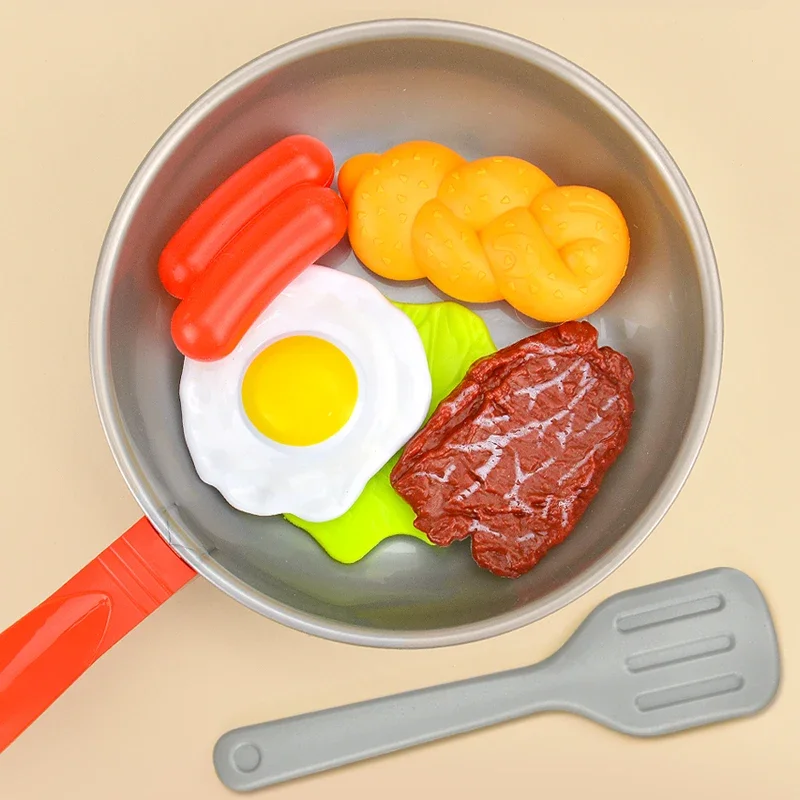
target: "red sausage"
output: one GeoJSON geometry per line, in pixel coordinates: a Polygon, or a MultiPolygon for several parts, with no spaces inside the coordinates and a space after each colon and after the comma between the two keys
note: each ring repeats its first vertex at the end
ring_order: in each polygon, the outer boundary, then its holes
{"type": "Polygon", "coordinates": [[[339,242],[344,236],[347,225],[346,207],[340,197],[330,188],[304,184],[288,190],[244,228],[223,249],[194,283],[188,295],[180,302],[173,315],[171,324],[172,336],[177,348],[188,358],[206,361],[219,359],[229,354],[263,310],[296,276],[339,242]]]}
{"type": "Polygon", "coordinates": [[[308,183],[326,187],[331,185],[335,169],[332,154],[321,141],[306,135],[292,135],[280,141],[249,161],[214,190],[189,216],[163,249],[158,264],[159,277],[166,290],[175,297],[182,298],[186,296],[192,283],[224,246],[247,223],[286,190],[301,183],[308,183]]]}

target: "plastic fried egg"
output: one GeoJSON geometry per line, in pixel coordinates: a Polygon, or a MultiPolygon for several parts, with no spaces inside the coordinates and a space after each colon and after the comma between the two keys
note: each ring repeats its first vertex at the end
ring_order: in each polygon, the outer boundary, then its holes
{"type": "Polygon", "coordinates": [[[244,512],[260,515],[292,514],[314,523],[338,518],[353,505],[372,476],[400,449],[424,422],[433,392],[425,352],[419,333],[409,318],[364,279],[314,264],[303,272],[264,310],[228,357],[213,361],[185,359],[179,388],[185,439],[197,473],[204,482],[217,488],[230,505],[244,512]]]}

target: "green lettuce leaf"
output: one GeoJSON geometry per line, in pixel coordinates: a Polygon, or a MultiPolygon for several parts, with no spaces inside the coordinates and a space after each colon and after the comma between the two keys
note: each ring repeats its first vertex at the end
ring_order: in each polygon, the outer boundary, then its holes
{"type": "MultiPolygon", "coordinates": [[[[382,541],[391,536],[409,535],[429,544],[427,537],[413,526],[415,515],[412,509],[391,487],[389,476],[400,455],[399,451],[370,480],[356,502],[346,513],[335,519],[320,523],[308,522],[292,515],[284,515],[288,521],[308,532],[333,559],[348,564],[360,560],[382,541]]],[[[392,303],[406,314],[417,328],[424,346],[432,381],[432,398],[426,421],[438,405],[458,384],[475,361],[497,351],[484,321],[473,312],[455,302],[442,302],[427,304],[392,303]]]]}

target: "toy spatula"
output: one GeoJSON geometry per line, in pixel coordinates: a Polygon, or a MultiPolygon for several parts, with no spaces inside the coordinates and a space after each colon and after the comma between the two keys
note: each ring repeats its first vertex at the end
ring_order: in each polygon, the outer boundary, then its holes
{"type": "Polygon", "coordinates": [[[236,729],[222,736],[214,747],[214,763],[220,780],[232,790],[247,791],[542,711],[564,711],[579,714],[623,733],[642,737],[664,734],[754,713],[770,703],[779,685],[780,665],[776,636],[765,599],[752,579],[735,569],[719,568],[613,595],[595,609],[560,650],[540,664],[236,729]]]}

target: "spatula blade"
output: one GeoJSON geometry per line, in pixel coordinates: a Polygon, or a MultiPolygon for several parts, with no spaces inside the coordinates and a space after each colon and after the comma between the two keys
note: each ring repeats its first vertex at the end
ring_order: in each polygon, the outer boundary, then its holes
{"type": "Polygon", "coordinates": [[[776,694],[780,679],[780,660],[776,635],[766,600],[753,580],[737,569],[719,568],[623,592],[602,603],[585,621],[557,656],[565,671],[572,674],[569,708],[630,735],[649,736],[664,734],[754,713],[768,705],[776,694]]]}

